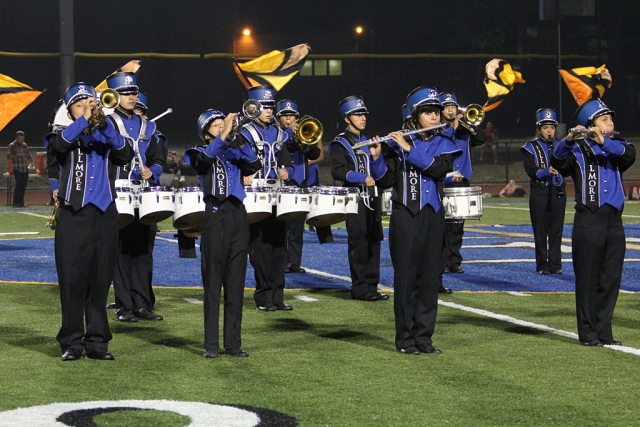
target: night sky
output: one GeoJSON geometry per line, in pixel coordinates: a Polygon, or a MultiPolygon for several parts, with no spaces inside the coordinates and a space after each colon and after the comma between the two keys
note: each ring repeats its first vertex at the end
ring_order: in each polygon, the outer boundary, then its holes
{"type": "MultiPolygon", "coordinates": [[[[311,44],[313,58],[331,59],[331,54],[401,54],[424,53],[460,55],[454,58],[391,59],[383,58],[343,59],[343,76],[334,77],[295,77],[277,97],[297,99],[303,114],[312,114],[322,121],[330,138],[342,128],[336,106],[345,96],[361,94],[371,112],[369,134],[384,134],[400,128],[400,108],[410,90],[423,84],[456,93],[463,104],[485,102],[486,96],[482,82],[485,64],[493,57],[521,54],[507,60],[520,68],[527,83],[517,86],[501,107],[488,114],[488,119],[497,123],[505,135],[532,135],[535,110],[542,107],[559,108],[557,61],[558,44],[557,21],[539,21],[539,0],[451,1],[379,1],[341,0],[281,2],[254,1],[76,0],[74,6],[75,52],[116,54],[143,53],[196,54],[200,57],[189,59],[143,58],[137,82],[149,97],[150,117],[159,114],[170,106],[176,112],[158,121],[159,128],[180,146],[197,142],[195,123],[200,113],[208,108],[238,111],[247,93],[232,69],[230,58],[203,59],[202,54],[223,53],[240,55],[241,28],[251,27],[254,50],[261,53],[305,43],[311,44]],[[362,24],[365,33],[356,37],[354,26],[362,24]],[[555,56],[551,58],[533,58],[533,54],[555,56]]],[[[640,37],[636,31],[640,17],[640,2],[633,0],[595,0],[596,17],[562,17],[562,55],[585,55],[588,59],[563,59],[563,68],[607,65],[613,76],[613,87],[603,98],[617,113],[617,127],[627,130],[640,130],[640,107],[640,37]]],[[[0,0],[0,52],[53,53],[59,52],[58,0],[0,0]]],[[[60,67],[58,58],[0,56],[0,72],[46,93],[0,133],[0,146],[10,142],[18,128],[27,132],[27,142],[34,146],[45,132],[53,108],[60,96],[60,67]]],[[[121,56],[103,58],[75,58],[75,80],[98,84],[111,72],[133,58],[121,56]]],[[[562,87],[564,121],[572,125],[576,105],[567,89],[562,87]]]]}

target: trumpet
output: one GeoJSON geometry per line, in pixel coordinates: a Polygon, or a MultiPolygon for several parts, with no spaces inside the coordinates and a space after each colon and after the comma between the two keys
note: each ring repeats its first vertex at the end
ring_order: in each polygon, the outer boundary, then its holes
{"type": "Polygon", "coordinates": [[[320,121],[310,116],[305,116],[301,120],[293,138],[299,145],[302,152],[305,152],[309,150],[321,140],[323,133],[323,127],[320,121]]]}
{"type": "MultiPolygon", "coordinates": [[[[372,138],[362,142],[354,144],[351,148],[354,150],[378,144],[378,143],[390,140],[392,137],[388,135],[383,137],[372,138]]],[[[414,129],[410,129],[400,130],[404,136],[435,130],[448,126],[444,123],[435,126],[412,130],[414,129]]]]}
{"type": "Polygon", "coordinates": [[[250,99],[245,101],[242,107],[242,111],[237,113],[236,119],[234,125],[236,128],[240,128],[243,124],[250,120],[258,118],[262,113],[263,108],[261,103],[259,101],[250,99]]]}
{"type": "MultiPolygon", "coordinates": [[[[591,135],[595,134],[595,131],[593,131],[587,128],[577,127],[576,127],[569,129],[568,133],[572,133],[576,135],[591,135]]],[[[612,136],[619,135],[619,132],[615,131],[601,131],[601,134],[605,136],[612,136]]]]}
{"type": "Polygon", "coordinates": [[[101,106],[105,108],[114,108],[119,105],[120,99],[120,95],[116,90],[108,88],[104,90],[100,93],[99,100],[101,106]]]}
{"type": "Polygon", "coordinates": [[[462,117],[459,121],[460,124],[468,130],[474,135],[476,134],[476,130],[471,126],[479,126],[484,119],[485,113],[482,107],[478,104],[469,104],[466,108],[462,107],[458,108],[459,113],[462,113],[462,117]]]}
{"type": "Polygon", "coordinates": [[[57,215],[60,205],[60,203],[58,199],[56,199],[48,218],[47,222],[45,226],[51,229],[51,230],[55,230],[57,221],[57,215]]]}

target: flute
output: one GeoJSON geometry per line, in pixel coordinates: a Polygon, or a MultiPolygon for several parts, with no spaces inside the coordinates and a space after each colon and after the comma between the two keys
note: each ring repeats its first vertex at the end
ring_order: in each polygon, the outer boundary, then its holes
{"type": "MultiPolygon", "coordinates": [[[[592,134],[596,132],[587,128],[583,128],[576,127],[569,129],[569,133],[578,134],[592,134]]],[[[612,136],[619,135],[619,132],[615,131],[601,131],[601,133],[605,136],[612,136]]]]}
{"type": "MultiPolygon", "coordinates": [[[[390,140],[392,137],[388,135],[388,136],[377,138],[372,138],[362,142],[354,144],[351,148],[354,150],[361,148],[370,146],[375,145],[378,143],[390,140]]],[[[446,124],[440,124],[435,126],[414,130],[401,130],[404,136],[406,136],[418,133],[439,129],[448,125],[446,124]]]]}

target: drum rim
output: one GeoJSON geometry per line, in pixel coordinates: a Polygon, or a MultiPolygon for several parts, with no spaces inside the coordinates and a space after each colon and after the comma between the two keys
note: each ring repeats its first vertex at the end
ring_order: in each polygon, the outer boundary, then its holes
{"type": "Polygon", "coordinates": [[[303,188],[291,186],[286,186],[288,187],[281,187],[277,189],[278,194],[279,193],[290,194],[310,194],[310,192],[308,188],[303,188]]]}
{"type": "Polygon", "coordinates": [[[477,186],[473,187],[445,187],[444,190],[445,195],[454,194],[461,194],[468,195],[472,194],[476,195],[481,193],[482,192],[481,187],[477,186]]]}
{"type": "Polygon", "coordinates": [[[169,188],[171,187],[161,186],[151,186],[153,187],[148,187],[140,188],[139,191],[142,192],[168,192],[173,193],[173,191],[169,188]]]}

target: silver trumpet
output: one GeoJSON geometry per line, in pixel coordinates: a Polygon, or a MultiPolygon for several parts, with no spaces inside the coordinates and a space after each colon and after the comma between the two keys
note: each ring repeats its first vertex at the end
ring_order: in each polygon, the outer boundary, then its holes
{"type": "MultiPolygon", "coordinates": [[[[362,142],[355,144],[351,147],[353,150],[375,145],[381,142],[387,141],[393,138],[389,135],[382,137],[372,138],[362,142]]],[[[412,130],[410,129],[400,130],[404,136],[435,130],[445,127],[448,124],[440,124],[435,126],[424,128],[412,130]]]]}

